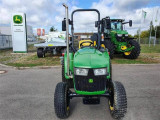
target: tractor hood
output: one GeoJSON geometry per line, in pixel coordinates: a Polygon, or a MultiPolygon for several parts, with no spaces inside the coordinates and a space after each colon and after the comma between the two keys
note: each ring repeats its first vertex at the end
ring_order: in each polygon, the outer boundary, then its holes
{"type": "Polygon", "coordinates": [[[110,32],[114,33],[119,34],[128,34],[128,32],[124,30],[113,30],[110,32]]]}
{"type": "Polygon", "coordinates": [[[96,49],[94,48],[87,47],[83,48],[77,51],[74,56],[74,67],[87,68],[102,68],[107,67],[107,66],[109,63],[109,58],[110,60],[108,53],[109,52],[103,52],[103,53],[96,49]]]}

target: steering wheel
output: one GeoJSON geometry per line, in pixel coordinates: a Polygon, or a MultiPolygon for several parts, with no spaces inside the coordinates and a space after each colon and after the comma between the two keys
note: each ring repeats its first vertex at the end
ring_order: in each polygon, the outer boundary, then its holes
{"type": "Polygon", "coordinates": [[[85,41],[81,43],[80,46],[81,47],[86,47],[94,45],[93,44],[93,42],[91,41],[85,41]],[[89,43],[89,45],[85,46],[82,45],[86,43],[89,43]]]}

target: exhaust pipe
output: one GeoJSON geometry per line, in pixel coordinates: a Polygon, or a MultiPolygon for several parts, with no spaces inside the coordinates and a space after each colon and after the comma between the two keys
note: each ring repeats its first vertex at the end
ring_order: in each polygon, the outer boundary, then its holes
{"type": "Polygon", "coordinates": [[[68,17],[69,19],[68,12],[68,6],[65,4],[62,5],[65,7],[65,11],[66,23],[66,33],[67,47],[67,76],[70,76],[69,68],[70,64],[69,55],[69,24],[68,17]]]}

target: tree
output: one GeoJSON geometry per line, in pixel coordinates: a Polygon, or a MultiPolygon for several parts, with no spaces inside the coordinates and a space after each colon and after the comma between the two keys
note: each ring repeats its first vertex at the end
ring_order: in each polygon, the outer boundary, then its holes
{"type": "Polygon", "coordinates": [[[149,31],[148,30],[146,31],[142,31],[140,37],[143,38],[148,38],[149,36],[149,31]]]}
{"type": "Polygon", "coordinates": [[[135,37],[130,34],[128,34],[129,39],[130,38],[132,38],[135,37]]]}
{"type": "Polygon", "coordinates": [[[56,30],[54,26],[53,26],[50,28],[50,32],[54,32],[58,30],[57,29],[56,30]]]}
{"type": "Polygon", "coordinates": [[[138,38],[138,34],[136,34],[135,33],[134,38],[138,38]]]}
{"type": "Polygon", "coordinates": [[[156,26],[157,30],[156,33],[156,37],[159,38],[160,36],[160,26],[156,26]]]}

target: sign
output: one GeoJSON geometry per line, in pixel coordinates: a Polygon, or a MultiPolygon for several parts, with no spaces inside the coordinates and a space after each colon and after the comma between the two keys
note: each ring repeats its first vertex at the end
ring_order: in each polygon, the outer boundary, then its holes
{"type": "Polygon", "coordinates": [[[45,29],[42,29],[42,36],[45,36],[45,29]]]}
{"type": "Polygon", "coordinates": [[[16,53],[27,53],[27,32],[26,34],[27,30],[26,21],[26,17],[25,13],[13,13],[12,16],[11,26],[12,32],[12,36],[13,52],[16,53]]]}
{"type": "Polygon", "coordinates": [[[16,24],[21,24],[23,20],[21,15],[14,15],[13,18],[13,22],[16,24]]]}
{"type": "Polygon", "coordinates": [[[37,36],[41,36],[41,28],[38,28],[37,31],[37,36]]]}

